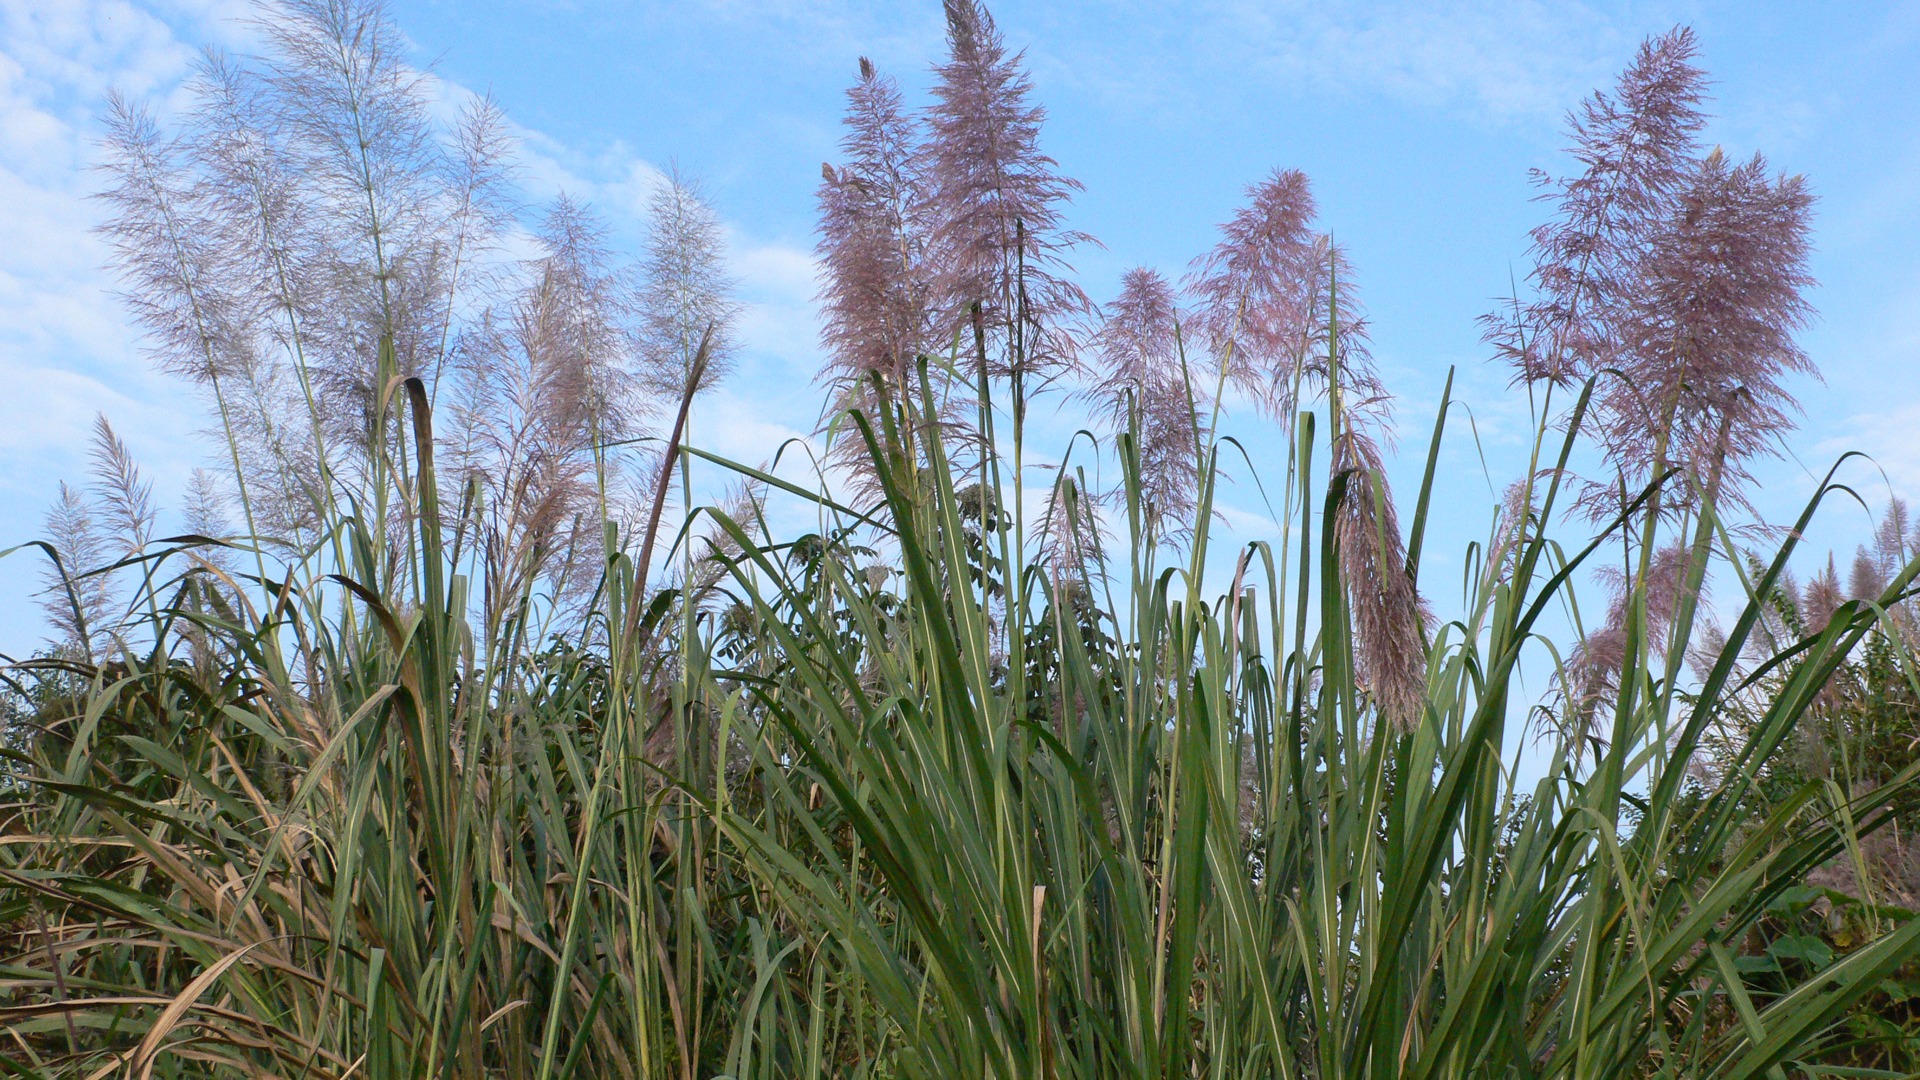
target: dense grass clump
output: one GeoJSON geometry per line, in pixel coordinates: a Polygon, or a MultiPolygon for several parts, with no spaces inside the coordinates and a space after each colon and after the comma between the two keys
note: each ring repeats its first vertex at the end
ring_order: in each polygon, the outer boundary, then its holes
{"type": "Polygon", "coordinates": [[[1442,400],[1410,516],[1385,483],[1394,426],[1347,251],[1320,227],[1308,177],[1275,168],[1179,281],[1142,266],[1101,306],[1072,275],[1071,181],[1046,153],[1024,63],[978,0],[946,0],[947,48],[923,109],[863,60],[840,150],[818,189],[825,408],[818,485],[697,452],[696,400],[724,375],[740,343],[719,215],[678,175],[655,193],[644,259],[621,266],[591,210],[564,198],[524,221],[513,203],[507,125],[490,101],[443,125],[396,28],[373,0],[277,0],[261,5],[263,56],[205,59],[174,130],[118,99],[108,111],[104,229],[158,361],[204,395],[225,462],[196,477],[184,535],[158,540],[152,491],[103,417],[90,489],[62,488],[46,534],[52,652],[4,669],[0,738],[0,1072],[14,1076],[364,1078],[1218,1078],[1903,1076],[1920,1066],[1920,893],[1909,833],[1920,801],[1915,533],[1897,502],[1843,591],[1834,569],[1802,586],[1787,571],[1832,477],[1787,532],[1749,530],[1749,469],[1791,426],[1813,199],[1803,182],[1699,146],[1705,80],[1689,30],[1660,35],[1569,120],[1575,174],[1546,181],[1525,291],[1485,329],[1537,419],[1526,464],[1448,605],[1421,570],[1450,401],[1442,400]],[[1235,547],[1215,534],[1222,456],[1235,454],[1272,509],[1271,538],[1235,547]],[[1058,389],[1090,422],[1056,470],[1031,457],[1030,408],[1058,389]],[[695,512],[694,464],[738,477],[740,497],[695,512]],[[1244,408],[1281,449],[1258,466],[1230,433],[1244,408]],[[1608,601],[1583,632],[1581,583],[1599,579],[1608,601]]]}
{"type": "MultiPolygon", "coordinates": [[[[1916,565],[1760,664],[1771,680],[1758,708],[1742,678],[1766,605],[1749,603],[1691,681],[1676,648],[1651,648],[1631,615],[1625,673],[1589,728],[1550,737],[1540,781],[1521,788],[1503,755],[1533,705],[1516,694],[1516,669],[1541,619],[1603,537],[1566,554],[1540,532],[1561,492],[1548,470],[1533,513],[1492,544],[1460,615],[1429,629],[1419,715],[1395,724],[1356,677],[1351,597],[1371,584],[1342,579],[1340,503],[1367,495],[1323,465],[1310,413],[1286,472],[1288,540],[1235,551],[1231,589],[1206,595],[1213,443],[1188,556],[1162,566],[1166,546],[1134,542],[1103,578],[1028,565],[993,448],[961,468],[948,454],[931,394],[854,417],[884,498],[861,513],[814,494],[825,529],[792,539],[717,513],[712,573],[666,594],[641,591],[616,545],[580,630],[534,642],[511,619],[483,630],[442,523],[424,392],[408,383],[416,439],[398,498],[416,509],[392,585],[373,588],[374,566],[255,580],[217,570],[202,539],[179,540],[146,558],[148,615],[107,659],[45,661],[14,673],[42,678],[0,832],[0,1002],[10,1071],[25,1075],[292,1076],[1764,1076],[1826,1060],[1903,1067],[1899,1044],[1851,1043],[1837,1021],[1920,953],[1920,921],[1887,907],[1858,910],[1850,948],[1757,968],[1750,941],[1808,904],[1807,879],[1911,806],[1916,768],[1904,767],[1864,794],[1814,780],[1756,803],[1755,789],[1844,662],[1909,591],[1916,565]],[[1702,741],[1738,729],[1738,743],[1701,771],[1702,741]]],[[[377,550],[356,517],[329,523],[352,551],[377,550]]],[[[1792,544],[1759,571],[1753,596],[1772,595],[1792,544]]],[[[1418,577],[1425,499],[1411,522],[1409,572],[1418,577]]],[[[1716,544],[1711,505],[1698,517],[1697,550],[1716,544]]],[[[1696,641],[1685,609],[1673,616],[1679,642],[1696,641]]]]}

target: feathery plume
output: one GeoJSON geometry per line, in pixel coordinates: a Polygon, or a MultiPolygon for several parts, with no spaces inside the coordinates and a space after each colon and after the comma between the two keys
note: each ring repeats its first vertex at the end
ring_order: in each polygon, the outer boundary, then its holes
{"type": "Polygon", "coordinates": [[[285,384],[263,350],[272,344],[259,319],[275,293],[264,285],[236,243],[229,212],[240,200],[219,195],[227,185],[188,165],[202,153],[197,141],[165,137],[145,110],[115,96],[109,102],[102,169],[109,178],[99,196],[109,209],[100,231],[108,239],[126,287],[121,297],[144,330],[159,367],[201,388],[216,407],[252,526],[293,536],[304,519],[310,471],[287,447],[281,435],[290,400],[285,384]]]}
{"type": "Polygon", "coordinates": [[[179,166],[177,144],[163,135],[148,110],[111,94],[106,109],[103,169],[109,179],[98,196],[109,208],[101,231],[110,244],[127,287],[121,296],[147,334],[162,369],[202,385],[211,385],[248,361],[236,351],[231,329],[233,298],[222,289],[215,232],[202,207],[190,197],[195,180],[179,166]]]}
{"type": "Polygon", "coordinates": [[[1402,731],[1412,731],[1423,717],[1427,682],[1426,634],[1431,617],[1406,568],[1406,554],[1380,450],[1364,426],[1348,426],[1335,448],[1335,470],[1348,473],[1347,490],[1334,526],[1341,579],[1348,591],[1354,633],[1356,674],[1386,721],[1402,731]]]}
{"type": "Polygon", "coordinates": [[[1745,507],[1744,488],[1752,481],[1747,462],[1776,450],[1778,438],[1793,427],[1797,403],[1782,381],[1788,374],[1818,375],[1794,336],[1813,316],[1802,291],[1813,284],[1808,267],[1811,196],[1801,177],[1769,178],[1762,156],[1734,167],[1717,148],[1699,163],[1652,244],[1627,313],[1619,378],[1596,401],[1596,421],[1614,465],[1627,475],[1629,487],[1644,486],[1661,467],[1679,468],[1690,481],[1661,496],[1666,507],[1681,508],[1721,497],[1745,507]]]}
{"type": "Polygon", "coordinates": [[[1914,556],[1916,549],[1920,549],[1920,528],[1913,523],[1908,506],[1904,499],[1892,497],[1876,529],[1874,553],[1889,577],[1914,556]]]}
{"type": "Polygon", "coordinates": [[[1888,579],[1882,572],[1878,560],[1863,547],[1858,550],[1850,567],[1846,595],[1848,599],[1876,600],[1884,590],[1888,579]]]}
{"type": "MultiPolygon", "coordinates": [[[[1920,551],[1920,531],[1913,530],[1909,509],[1904,499],[1892,497],[1875,527],[1872,545],[1862,545],[1857,549],[1850,575],[1848,598],[1877,601],[1889,584],[1920,551]]],[[[1912,634],[1917,613],[1912,601],[1903,601],[1888,613],[1903,634],[1912,634]]]]}
{"type": "Polygon", "coordinates": [[[206,468],[195,468],[189,476],[186,498],[181,511],[184,526],[189,533],[216,539],[224,539],[232,533],[232,526],[225,512],[227,497],[214,473],[206,468]]]}
{"type": "Polygon", "coordinates": [[[1426,690],[1426,644],[1431,615],[1413,582],[1379,443],[1389,424],[1391,400],[1375,372],[1365,318],[1343,250],[1325,235],[1313,247],[1324,272],[1310,284],[1304,309],[1310,334],[1326,347],[1305,354],[1286,401],[1289,412],[1297,405],[1301,383],[1323,389],[1329,400],[1334,471],[1348,474],[1348,493],[1335,526],[1341,576],[1348,593],[1355,633],[1356,673],[1386,721],[1410,731],[1423,719],[1426,690]]]}
{"type": "Polygon", "coordinates": [[[96,505],[102,509],[113,530],[117,557],[136,554],[142,551],[151,538],[157,512],[152,499],[151,484],[141,476],[129,450],[102,413],[98,414],[94,425],[90,455],[96,505]]]}
{"type": "MultiPolygon", "coordinates": [[[[194,382],[214,401],[230,458],[231,490],[246,533],[310,545],[320,516],[343,493],[363,507],[389,506],[386,533],[402,528],[411,502],[380,488],[407,483],[396,413],[376,408],[385,378],[418,374],[448,422],[437,425],[450,461],[467,466],[440,476],[482,475],[499,482],[485,493],[513,550],[545,552],[534,563],[550,564],[555,548],[579,543],[598,555],[604,514],[580,494],[580,458],[594,442],[581,426],[635,437],[646,410],[636,386],[632,289],[603,265],[583,271],[592,283],[568,279],[569,268],[606,260],[604,250],[515,263],[498,258],[499,240],[514,228],[512,139],[498,106],[483,97],[438,120],[429,77],[406,62],[407,48],[383,0],[264,0],[256,14],[262,48],[252,57],[207,53],[187,86],[182,124],[169,130],[123,99],[110,101],[103,167],[107,236],[136,314],[163,368],[194,382]],[[546,447],[509,470],[493,467],[532,440],[546,447]]],[[[550,255],[598,226],[548,222],[537,229],[550,255]]],[[[451,514],[462,500],[441,500],[451,514]]]]}
{"type": "Polygon", "coordinates": [[[42,570],[43,606],[55,635],[56,648],[89,657],[106,634],[111,594],[107,575],[82,576],[106,566],[110,558],[106,540],[101,533],[88,500],[77,490],[61,481],[56,500],[44,519],[46,541],[58,555],[58,566],[50,564],[42,570]]]}
{"type": "Polygon", "coordinates": [[[1819,633],[1825,629],[1846,599],[1833,558],[1829,556],[1827,565],[1808,582],[1800,598],[1800,615],[1806,633],[1810,635],[1819,633]]]}
{"type": "Polygon", "coordinates": [[[1032,373],[1043,378],[1074,363],[1077,351],[1071,324],[1091,313],[1092,302],[1066,275],[1065,253],[1091,237],[1062,228],[1062,207],[1082,185],[1057,173],[1057,162],[1038,148],[1045,110],[1028,102],[1032,83],[1022,67],[1023,54],[1008,55],[1002,35],[979,0],[945,0],[949,58],[935,69],[934,103],[927,112],[926,180],[921,210],[930,224],[930,265],[935,266],[936,340],[949,340],[967,331],[976,304],[988,341],[988,368],[992,374],[1032,373]]]}
{"type": "Polygon", "coordinates": [[[1040,562],[1047,567],[1056,592],[1084,587],[1104,577],[1107,537],[1097,501],[1089,498],[1084,487],[1084,476],[1063,470],[1055,477],[1039,527],[1040,562]]]}
{"type": "Polygon", "coordinates": [[[481,546],[488,564],[489,606],[518,603],[537,578],[551,574],[582,588],[594,579],[569,560],[592,560],[601,554],[595,447],[634,432],[642,414],[628,329],[627,289],[611,262],[603,224],[588,210],[563,195],[550,208],[537,233],[543,252],[523,267],[523,288],[504,307],[490,312],[461,337],[453,363],[461,378],[453,410],[464,437],[454,457],[461,474],[480,485],[485,496],[480,514],[481,546]]]}
{"type": "Polygon", "coordinates": [[[327,209],[329,228],[316,237],[344,307],[330,316],[332,374],[344,391],[371,394],[366,367],[382,339],[391,340],[402,373],[416,373],[438,343],[440,250],[445,206],[435,196],[444,165],[429,119],[421,74],[404,63],[404,41],[381,0],[280,0],[270,16],[257,21],[275,60],[263,73],[273,122],[303,183],[327,209]]]}
{"type": "MultiPolygon", "coordinates": [[[[221,540],[230,538],[234,531],[225,511],[227,499],[215,474],[206,468],[195,468],[190,475],[181,514],[186,533],[221,540]]],[[[206,546],[195,549],[194,557],[221,571],[228,571],[231,562],[229,550],[223,547],[206,546]]]]}
{"type": "Polygon", "coordinates": [[[302,325],[325,291],[318,274],[316,236],[320,208],[302,182],[284,139],[277,138],[267,83],[227,55],[213,50],[202,56],[188,90],[195,98],[182,143],[197,172],[196,196],[202,202],[220,261],[220,276],[248,301],[247,329],[279,339],[298,357],[304,356],[302,325]]]}
{"type": "Polygon", "coordinates": [[[839,145],[847,160],[840,166],[824,165],[818,196],[819,219],[816,252],[824,271],[820,297],[824,314],[822,340],[829,353],[829,373],[836,383],[864,384],[867,376],[877,373],[896,386],[911,376],[914,354],[926,335],[925,236],[919,216],[920,183],[914,160],[916,128],[904,111],[898,86],[862,57],[859,81],[847,91],[846,132],[839,145]]]}
{"type": "Polygon", "coordinates": [[[1643,637],[1655,655],[1664,654],[1668,634],[1683,599],[1692,552],[1686,543],[1676,539],[1656,549],[1643,582],[1618,567],[1605,567],[1599,576],[1610,598],[1604,622],[1578,645],[1568,661],[1570,720],[1590,729],[1607,696],[1618,689],[1620,673],[1625,669],[1630,605],[1638,591],[1644,623],[1643,637]]]}
{"type": "Polygon", "coordinates": [[[822,342],[829,356],[821,375],[834,397],[826,423],[834,434],[829,459],[848,473],[858,491],[871,497],[878,489],[864,442],[840,417],[849,410],[875,411],[873,378],[878,377],[883,394],[909,393],[917,371],[916,355],[929,339],[927,240],[916,151],[917,126],[904,110],[897,85],[862,57],[859,81],[847,91],[848,105],[840,147],[847,160],[839,167],[824,163],[817,196],[818,216],[816,252],[821,268],[822,342]]]}
{"type": "Polygon", "coordinates": [[[1328,236],[1313,231],[1314,204],[1308,179],[1297,170],[1278,170],[1248,190],[1249,202],[1221,227],[1222,238],[1213,250],[1193,262],[1187,287],[1198,303],[1195,324],[1228,378],[1251,394],[1261,409],[1289,425],[1305,393],[1326,393],[1333,421],[1333,469],[1348,476],[1348,487],[1335,528],[1342,580],[1347,587],[1354,624],[1356,672],[1386,721],[1407,731],[1420,722],[1426,686],[1425,637],[1428,615],[1410,577],[1377,437],[1389,420],[1390,401],[1374,370],[1364,315],[1343,250],[1328,236]]]}
{"type": "Polygon", "coordinates": [[[449,208],[445,284],[448,299],[440,308],[439,344],[434,354],[431,385],[437,387],[441,365],[447,361],[455,338],[456,304],[469,283],[483,287],[492,277],[485,272],[485,258],[497,249],[501,237],[511,228],[517,207],[511,188],[518,173],[506,115],[489,95],[464,104],[453,129],[448,164],[448,185],[445,196],[449,208]]]}
{"type": "Polygon", "coordinates": [[[1309,295],[1321,273],[1312,224],[1316,210],[1308,178],[1298,170],[1275,170],[1266,180],[1247,189],[1248,203],[1220,228],[1221,240],[1211,251],[1193,261],[1186,288],[1196,301],[1195,327],[1230,380],[1248,390],[1262,404],[1282,417],[1291,412],[1291,377],[1315,346],[1308,316],[1309,295]]]}
{"type": "MultiPolygon", "coordinates": [[[[739,561],[745,550],[732,532],[710,519],[698,539],[699,548],[687,586],[690,594],[704,606],[714,601],[714,590],[729,576],[731,564],[739,561]]],[[[765,484],[753,479],[732,484],[717,508],[718,512],[741,529],[750,540],[764,532],[766,493],[765,484]]]]}
{"type": "Polygon", "coordinates": [[[702,339],[712,330],[705,369],[695,392],[705,391],[718,383],[730,369],[736,346],[734,337],[740,306],[733,297],[734,281],[726,274],[724,239],[719,219],[693,182],[675,173],[657,191],[649,204],[649,227],[637,301],[639,316],[638,337],[640,358],[647,386],[660,397],[677,402],[685,390],[702,339]]]}
{"type": "Polygon", "coordinates": [[[332,309],[325,253],[326,213],[303,180],[274,114],[269,83],[225,54],[210,51],[202,57],[189,88],[194,100],[181,142],[194,171],[193,198],[203,212],[229,314],[222,335],[224,346],[243,359],[225,389],[227,424],[239,437],[261,514],[277,529],[293,535],[310,517],[329,453],[329,431],[338,429],[327,396],[316,392],[309,354],[309,329],[317,313],[332,309]]]}
{"type": "Polygon", "coordinates": [[[379,360],[391,348],[396,374],[419,374],[435,385],[458,334],[455,319],[476,309],[460,298],[512,213],[505,183],[512,167],[503,119],[490,101],[470,105],[444,130],[431,119],[425,76],[405,63],[403,40],[380,0],[271,0],[258,13],[263,52],[245,61],[210,51],[186,89],[188,105],[179,137],[163,134],[145,113],[116,99],[109,109],[105,231],[129,285],[129,298],[166,368],[203,386],[217,404],[249,530],[300,537],[339,485],[378,480],[374,447],[399,433],[373,431],[379,360]]]}
{"type": "Polygon", "coordinates": [[[1336,358],[1345,409],[1362,413],[1375,412],[1386,400],[1367,349],[1366,327],[1344,251],[1327,236],[1314,230],[1315,205],[1308,178],[1298,170],[1275,170],[1266,180],[1247,188],[1248,202],[1222,227],[1219,244],[1193,262],[1185,286],[1195,300],[1194,326],[1228,379],[1246,392],[1270,415],[1289,422],[1303,393],[1327,391],[1336,358]],[[1338,352],[1330,356],[1326,344],[1337,326],[1338,352]]]}
{"type": "Polygon", "coordinates": [[[537,366],[538,394],[534,414],[544,426],[585,448],[584,438],[596,432],[603,441],[630,437],[653,404],[643,399],[648,358],[637,354],[629,328],[635,315],[625,272],[615,267],[604,222],[591,209],[563,195],[555,199],[537,231],[544,253],[531,264],[532,290],[523,297],[517,310],[515,332],[522,353],[537,366]]]}
{"type": "MultiPolygon", "coordinates": [[[[1849,598],[1877,601],[1889,584],[1920,551],[1920,531],[1914,528],[1906,501],[1894,496],[1889,502],[1876,526],[1872,546],[1861,546],[1857,551],[1851,575],[1849,598]]],[[[1887,613],[1897,632],[1911,640],[1915,638],[1920,609],[1911,600],[1898,603],[1887,613]]]]}
{"type": "Polygon", "coordinates": [[[1495,522],[1493,535],[1487,549],[1486,565],[1491,580],[1507,581],[1512,573],[1514,557],[1526,540],[1539,509],[1529,501],[1537,492],[1535,485],[1541,477],[1552,475],[1550,470],[1543,470],[1533,484],[1525,477],[1510,483],[1505,492],[1495,522]]]}
{"type": "Polygon", "coordinates": [[[1614,94],[1597,91],[1568,118],[1569,152],[1583,168],[1575,175],[1557,178],[1536,170],[1539,199],[1554,206],[1554,218],[1531,231],[1535,299],[1482,320],[1487,339],[1514,368],[1516,382],[1565,383],[1581,379],[1610,365],[1619,348],[1621,310],[1630,301],[1650,239],[1667,216],[1672,197],[1684,183],[1695,154],[1696,136],[1706,121],[1699,107],[1704,94],[1705,73],[1693,63],[1698,48],[1691,29],[1678,28],[1643,42],[1633,63],[1620,76],[1614,94]]]}
{"type": "Polygon", "coordinates": [[[1706,80],[1691,30],[1679,28],[1644,42],[1612,94],[1597,92],[1569,119],[1570,151],[1583,168],[1570,178],[1537,177],[1554,217],[1533,231],[1533,301],[1484,320],[1488,340],[1516,367],[1516,381],[1563,383],[1605,373],[1593,400],[1596,426],[1611,468],[1611,481],[1586,484],[1580,502],[1597,520],[1611,517],[1665,469],[1678,468],[1685,476],[1661,494],[1661,510],[1675,514],[1722,496],[1743,507],[1749,460],[1771,451],[1777,435],[1790,428],[1796,405],[1781,381],[1788,373],[1816,373],[1793,337],[1812,316],[1801,292],[1812,283],[1806,268],[1810,195],[1799,177],[1769,178],[1763,157],[1734,166],[1718,148],[1702,157],[1696,152],[1706,80]]]}
{"type": "Polygon", "coordinates": [[[1102,322],[1090,341],[1098,362],[1100,377],[1086,395],[1105,418],[1109,434],[1133,433],[1139,480],[1149,532],[1168,540],[1193,530],[1205,421],[1187,371],[1180,336],[1181,317],[1172,285],[1156,271],[1137,267],[1123,275],[1121,293],[1104,309],[1102,322]]]}

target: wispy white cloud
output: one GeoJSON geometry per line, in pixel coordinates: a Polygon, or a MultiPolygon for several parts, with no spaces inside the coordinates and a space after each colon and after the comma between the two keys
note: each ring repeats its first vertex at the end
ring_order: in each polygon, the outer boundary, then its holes
{"type": "Polygon", "coordinates": [[[1850,348],[1865,360],[1864,370],[1880,373],[1870,380],[1878,392],[1870,395],[1859,393],[1861,380],[1850,374],[1846,386],[1820,392],[1821,422],[1814,432],[1818,438],[1805,465],[1822,469],[1845,452],[1858,451],[1871,457],[1875,470],[1866,486],[1869,493],[1881,487],[1878,474],[1885,472],[1885,483],[1893,494],[1920,504],[1920,399],[1920,286],[1920,273],[1911,273],[1903,287],[1892,293],[1884,310],[1874,315],[1870,324],[1846,335],[1850,348]],[[1844,396],[1848,399],[1844,404],[1833,399],[1844,396]]]}
{"type": "Polygon", "coordinates": [[[1449,3],[1229,4],[1217,27],[1223,47],[1236,36],[1246,59],[1278,78],[1296,79],[1349,91],[1362,87],[1424,105],[1463,108],[1499,118],[1558,115],[1616,66],[1632,40],[1611,11],[1571,0],[1455,0],[1449,3]]]}
{"type": "Polygon", "coordinates": [[[1213,84],[1227,82],[1244,91],[1279,88],[1344,96],[1382,96],[1423,107],[1492,120],[1554,121],[1619,64],[1644,28],[1636,26],[1628,6],[1592,4],[1574,0],[1450,0],[1438,4],[1408,0],[1210,0],[1174,7],[1142,0],[1123,0],[1119,5],[1035,11],[1031,17],[1055,24],[1089,23],[1064,29],[1057,36],[1104,41],[1104,47],[1076,50],[1071,60],[1038,49],[1035,64],[1047,77],[1132,106],[1189,116],[1194,105],[1219,96],[1213,84]],[[1093,21],[1135,28],[1126,35],[1092,34],[1093,21]]]}
{"type": "Polygon", "coordinates": [[[1859,451],[1871,458],[1872,464],[1866,467],[1871,480],[1861,485],[1867,497],[1887,493],[1913,501],[1920,501],[1920,444],[1916,441],[1915,432],[1920,431],[1920,402],[1910,402],[1882,410],[1854,413],[1841,424],[1844,433],[1823,440],[1815,446],[1812,464],[1824,466],[1848,451],[1859,451]],[[1885,487],[1879,482],[1883,472],[1885,487]]]}
{"type": "Polygon", "coordinates": [[[16,404],[0,429],[0,517],[12,527],[0,543],[26,538],[59,477],[78,478],[88,426],[96,412],[108,411],[151,473],[168,487],[184,476],[201,452],[192,439],[194,410],[179,407],[189,393],[153,373],[141,352],[138,337],[113,294],[106,246],[91,233],[100,213],[92,199],[97,114],[109,89],[158,100],[163,109],[190,69],[196,51],[176,33],[176,24],[209,41],[232,41],[239,9],[225,2],[198,2],[141,7],[118,0],[0,0],[0,188],[0,377],[16,404]]]}

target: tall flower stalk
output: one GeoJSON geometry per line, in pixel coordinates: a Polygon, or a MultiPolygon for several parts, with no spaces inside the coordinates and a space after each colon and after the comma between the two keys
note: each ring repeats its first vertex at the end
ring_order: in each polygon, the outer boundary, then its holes
{"type": "Polygon", "coordinates": [[[1220,385],[1235,387],[1280,424],[1294,453],[1299,412],[1309,399],[1325,397],[1335,469],[1346,485],[1335,534],[1351,597],[1359,681],[1370,691],[1384,719],[1404,729],[1418,722],[1425,680],[1425,609],[1414,586],[1380,448],[1390,417],[1390,402],[1373,364],[1364,314],[1343,249],[1313,225],[1316,210],[1308,178],[1297,170],[1278,170],[1248,190],[1248,202],[1221,229],[1220,243],[1193,263],[1186,284],[1197,310],[1192,324],[1213,355],[1220,385]]]}
{"type": "MultiPolygon", "coordinates": [[[[1818,374],[1794,338],[1812,316],[1807,299],[1811,195],[1801,177],[1771,176],[1761,155],[1736,164],[1719,148],[1700,154],[1705,81],[1692,32],[1682,28],[1645,41],[1611,93],[1596,93],[1569,119],[1570,152],[1582,168],[1568,178],[1540,178],[1554,216],[1533,231],[1533,299],[1487,321],[1489,339],[1516,370],[1516,380],[1544,390],[1592,379],[1592,428],[1603,456],[1603,472],[1583,482],[1580,505],[1596,523],[1637,512],[1643,525],[1622,532],[1622,579],[1613,583],[1606,619],[1573,660],[1571,699],[1584,714],[1624,663],[1619,643],[1635,639],[1655,654],[1666,654],[1667,619],[1707,577],[1713,525],[1726,509],[1750,509],[1751,463],[1775,452],[1797,409],[1786,379],[1818,374]],[[1682,547],[1697,566],[1688,574],[1672,563],[1682,547]]],[[[1670,672],[1681,657],[1666,656],[1670,672]]]]}
{"type": "Polygon", "coordinates": [[[841,165],[824,164],[817,198],[818,216],[816,254],[821,266],[822,342],[830,356],[822,379],[831,387],[830,454],[870,495],[875,489],[861,440],[839,419],[849,408],[873,412],[887,400],[914,393],[920,352],[941,345],[932,339],[927,228],[924,215],[918,123],[905,110],[897,84],[862,57],[856,84],[847,91],[841,165]],[[872,395],[877,384],[883,398],[872,395]]]}
{"type": "Polygon", "coordinates": [[[1045,109],[1029,101],[1032,85],[1019,53],[1011,55],[993,18],[977,0],[945,0],[948,58],[935,69],[934,101],[926,113],[925,175],[921,213],[928,223],[938,340],[960,340],[964,352],[975,347],[970,336],[976,309],[984,332],[984,354],[969,357],[992,374],[1014,378],[1016,411],[1022,396],[1018,383],[1039,385],[1075,360],[1077,349],[1072,326],[1092,311],[1092,303],[1067,274],[1066,252],[1091,238],[1063,227],[1064,206],[1082,185],[1057,171],[1057,162],[1039,148],[1045,109]]]}

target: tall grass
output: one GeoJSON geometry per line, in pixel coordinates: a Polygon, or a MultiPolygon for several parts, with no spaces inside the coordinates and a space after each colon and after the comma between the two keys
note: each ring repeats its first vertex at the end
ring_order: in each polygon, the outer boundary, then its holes
{"type": "MultiPolygon", "coordinates": [[[[403,557],[383,549],[381,527],[344,511],[326,524],[352,558],[334,573],[247,578],[221,572],[198,537],[138,556],[149,612],[106,661],[24,664],[12,678],[46,680],[0,832],[0,1068],[19,1076],[471,1077],[1782,1076],[1834,1051],[1833,1021],[1920,950],[1920,920],[1876,910],[1870,936],[1840,960],[1764,993],[1740,964],[1744,937],[1805,878],[1913,804],[1916,766],[1862,796],[1811,783],[1755,821],[1750,789],[1878,616],[1910,593],[1919,564],[1760,666],[1772,691],[1724,770],[1690,772],[1704,736],[1724,728],[1764,605],[1748,603],[1697,681],[1683,674],[1696,613],[1683,603],[1666,643],[1646,640],[1643,589],[1629,602],[1627,665],[1594,731],[1548,735],[1538,782],[1523,786],[1507,753],[1541,705],[1520,693],[1517,671],[1602,536],[1571,550],[1544,534],[1563,492],[1549,469],[1530,513],[1490,545],[1458,615],[1430,630],[1422,708],[1412,724],[1388,723],[1356,673],[1351,597],[1375,584],[1342,578],[1340,505],[1372,495],[1338,470],[1309,413],[1273,490],[1287,492],[1285,541],[1223,552],[1209,533],[1221,440],[1205,444],[1196,532],[1179,560],[1143,536],[1137,440],[1121,436],[1130,542],[1104,576],[1050,578],[1011,513],[1010,467],[994,451],[956,467],[924,372],[919,397],[853,416],[883,500],[863,511],[742,468],[819,508],[820,533],[789,538],[715,512],[717,584],[654,593],[617,541],[581,627],[537,641],[520,602],[481,624],[438,492],[425,388],[391,383],[413,420],[411,461],[383,469],[410,524],[403,557]],[[1209,595],[1209,561],[1232,559],[1231,588],[1209,595]]],[[[1697,518],[1692,577],[1724,539],[1710,503],[1697,518]]],[[[1790,539],[1749,589],[1770,596],[1794,550],[1790,539]]],[[[1408,571],[1418,576],[1428,499],[1410,521],[1408,571]]],[[[1566,464],[1585,400],[1561,442],[1542,449],[1566,464]]],[[[1613,526],[1639,528],[1651,488],[1613,526]]]]}

